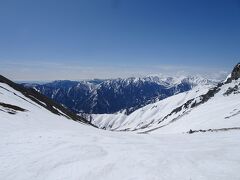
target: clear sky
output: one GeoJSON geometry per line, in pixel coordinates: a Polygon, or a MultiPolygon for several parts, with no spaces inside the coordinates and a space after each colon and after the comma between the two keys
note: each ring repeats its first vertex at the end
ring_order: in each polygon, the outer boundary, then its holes
{"type": "Polygon", "coordinates": [[[110,78],[152,74],[184,72],[199,73],[215,73],[229,71],[240,59],[240,0],[235,0],[0,0],[0,73],[15,80],[42,80],[67,79],[110,78]]]}

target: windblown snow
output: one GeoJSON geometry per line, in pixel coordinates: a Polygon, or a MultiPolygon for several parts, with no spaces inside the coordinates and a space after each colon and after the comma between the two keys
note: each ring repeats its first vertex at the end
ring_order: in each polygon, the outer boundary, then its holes
{"type": "Polygon", "coordinates": [[[111,115],[93,120],[108,129],[131,130],[136,129],[144,134],[138,134],[134,132],[115,132],[102,130],[70,120],[63,116],[56,115],[35,103],[6,84],[0,83],[0,179],[9,180],[26,180],[30,179],[43,180],[114,180],[173,180],[177,179],[196,180],[214,179],[218,180],[233,179],[240,179],[239,171],[240,167],[240,134],[238,129],[215,132],[195,133],[191,134],[185,133],[191,129],[196,130],[214,128],[231,128],[240,126],[240,97],[239,90],[233,87],[240,85],[238,81],[223,85],[215,95],[205,103],[193,108],[183,108],[175,113],[171,114],[172,110],[182,106],[192,98],[196,102],[202,100],[200,96],[208,92],[208,88],[196,88],[191,91],[177,95],[147,106],[127,116],[123,114],[111,115]],[[177,116],[181,118],[174,120],[177,116]],[[146,130],[151,133],[146,134],[146,130]]]}

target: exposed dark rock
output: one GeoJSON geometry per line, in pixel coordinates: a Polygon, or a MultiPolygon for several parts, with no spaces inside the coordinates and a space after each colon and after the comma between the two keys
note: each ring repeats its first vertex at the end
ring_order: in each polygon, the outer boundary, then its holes
{"type": "Polygon", "coordinates": [[[239,86],[237,85],[236,84],[233,88],[231,87],[230,86],[224,94],[226,96],[231,95],[229,94],[235,93],[233,94],[239,93],[239,86]]]}
{"type": "Polygon", "coordinates": [[[240,63],[238,63],[234,68],[231,74],[231,78],[234,80],[238,80],[236,79],[240,78],[240,63]]]}
{"type": "Polygon", "coordinates": [[[226,82],[227,83],[231,83],[233,79],[234,80],[238,80],[236,79],[240,78],[240,63],[238,63],[234,68],[231,74],[231,77],[228,78],[226,82]]]}
{"type": "Polygon", "coordinates": [[[220,132],[234,130],[240,130],[240,127],[234,127],[230,128],[225,128],[213,129],[201,130],[203,129],[197,130],[192,130],[190,129],[187,133],[191,134],[196,133],[203,132],[201,133],[210,132],[220,132]]]}
{"type": "Polygon", "coordinates": [[[21,112],[25,111],[26,111],[26,110],[20,107],[13,105],[0,102],[0,106],[11,109],[17,111],[23,111],[21,112]]]}
{"type": "Polygon", "coordinates": [[[191,134],[194,132],[190,129],[188,133],[191,134]]]}

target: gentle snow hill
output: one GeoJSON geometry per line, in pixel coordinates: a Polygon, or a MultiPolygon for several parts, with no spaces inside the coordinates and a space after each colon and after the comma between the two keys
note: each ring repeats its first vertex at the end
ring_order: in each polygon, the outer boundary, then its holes
{"type": "Polygon", "coordinates": [[[92,123],[101,128],[110,130],[127,131],[150,132],[159,129],[158,133],[167,133],[186,132],[190,130],[200,130],[228,128],[240,127],[240,79],[237,77],[238,73],[233,72],[230,77],[231,81],[229,80],[223,83],[220,83],[216,86],[201,85],[194,88],[192,90],[175,95],[160,101],[146,106],[133,112],[129,115],[126,115],[125,112],[121,112],[114,114],[94,114],[92,123]]]}
{"type": "MultiPolygon", "coordinates": [[[[207,132],[203,134],[198,133],[194,134],[179,133],[173,134],[138,134],[131,132],[117,132],[105,131],[74,121],[68,119],[66,114],[62,112],[58,109],[56,114],[46,109],[44,103],[50,107],[50,103],[29,98],[29,94],[23,93],[10,86],[5,83],[1,82],[0,95],[1,107],[0,116],[0,179],[7,180],[77,180],[143,180],[174,180],[179,179],[210,180],[223,180],[227,179],[236,180],[240,179],[239,168],[240,170],[240,133],[236,130],[225,132],[207,132]]],[[[235,89],[228,91],[228,93],[235,92],[235,89]]]]}

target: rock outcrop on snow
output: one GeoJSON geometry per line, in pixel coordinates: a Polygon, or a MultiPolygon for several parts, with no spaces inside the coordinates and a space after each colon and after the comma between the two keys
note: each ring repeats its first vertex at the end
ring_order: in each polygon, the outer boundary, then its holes
{"type": "Polygon", "coordinates": [[[230,75],[226,81],[226,83],[230,83],[232,80],[236,80],[240,78],[240,63],[238,63],[234,68],[231,73],[230,75]]]}
{"type": "Polygon", "coordinates": [[[231,78],[235,80],[238,80],[236,79],[240,78],[240,63],[238,63],[234,68],[231,74],[231,78]]]}

